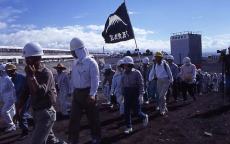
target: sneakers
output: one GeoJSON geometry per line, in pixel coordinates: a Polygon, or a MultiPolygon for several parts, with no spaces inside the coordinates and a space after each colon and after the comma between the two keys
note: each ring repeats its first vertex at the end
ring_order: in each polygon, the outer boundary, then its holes
{"type": "Polygon", "coordinates": [[[148,100],[143,103],[146,104],[146,105],[150,103],[149,102],[148,100]]]}
{"type": "Polygon", "coordinates": [[[161,117],[162,116],[166,115],[166,111],[162,111],[164,112],[160,112],[161,117]]]}
{"type": "Polygon", "coordinates": [[[91,144],[100,144],[101,142],[101,140],[97,139],[93,139],[91,144]]]}
{"type": "Polygon", "coordinates": [[[5,129],[5,131],[6,133],[16,131],[16,126],[14,125],[11,126],[5,129]]]}
{"type": "Polygon", "coordinates": [[[146,127],[147,127],[149,120],[148,119],[148,115],[146,113],[145,118],[143,121],[143,126],[146,127]]]}
{"type": "Polygon", "coordinates": [[[131,128],[126,128],[124,132],[125,134],[129,134],[132,133],[133,129],[131,128]]]}
{"type": "Polygon", "coordinates": [[[166,111],[162,112],[160,114],[163,118],[167,118],[168,116],[166,111]]]}
{"type": "Polygon", "coordinates": [[[156,109],[158,112],[160,110],[159,106],[157,106],[156,109]]]}
{"type": "Polygon", "coordinates": [[[111,108],[109,109],[113,109],[114,107],[114,105],[112,103],[109,107],[111,108]]]}

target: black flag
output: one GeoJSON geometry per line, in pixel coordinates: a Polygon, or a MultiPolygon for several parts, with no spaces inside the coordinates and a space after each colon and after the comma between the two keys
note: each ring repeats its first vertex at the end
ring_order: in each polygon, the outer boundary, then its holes
{"type": "Polygon", "coordinates": [[[119,6],[119,8],[114,12],[116,13],[110,14],[110,15],[107,20],[105,26],[104,30],[102,33],[103,38],[104,38],[106,43],[116,43],[122,41],[124,41],[135,38],[134,37],[134,35],[132,27],[126,7],[125,2],[119,6]]]}

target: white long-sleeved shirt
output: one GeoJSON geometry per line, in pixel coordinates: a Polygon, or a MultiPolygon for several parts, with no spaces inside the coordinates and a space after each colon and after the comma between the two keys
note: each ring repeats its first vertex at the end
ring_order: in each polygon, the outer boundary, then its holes
{"type": "Polygon", "coordinates": [[[168,78],[169,77],[167,72],[164,67],[164,63],[162,62],[160,65],[156,64],[155,69],[156,73],[156,77],[160,79],[161,78],[168,78]]]}
{"type": "Polygon", "coordinates": [[[71,80],[73,85],[73,89],[76,88],[85,88],[90,87],[90,96],[95,96],[99,85],[99,70],[97,62],[92,58],[88,56],[80,60],[75,60],[72,66],[71,80]]]}
{"type": "Polygon", "coordinates": [[[181,70],[180,74],[179,74],[182,80],[187,82],[190,83],[194,83],[196,80],[196,66],[193,64],[185,65],[185,64],[181,66],[181,70]],[[187,79],[188,77],[192,79],[190,81],[186,81],[186,77],[187,79]]]}
{"type": "Polygon", "coordinates": [[[157,79],[168,78],[169,78],[169,81],[172,82],[173,82],[173,78],[171,70],[168,64],[163,60],[160,65],[156,64],[154,65],[156,66],[153,65],[149,75],[149,81],[153,80],[154,78],[155,75],[157,79]]]}
{"type": "Polygon", "coordinates": [[[5,75],[6,76],[0,76],[0,100],[4,102],[5,103],[10,102],[8,101],[15,102],[16,100],[16,94],[14,85],[10,78],[11,77],[9,77],[5,75]]]}

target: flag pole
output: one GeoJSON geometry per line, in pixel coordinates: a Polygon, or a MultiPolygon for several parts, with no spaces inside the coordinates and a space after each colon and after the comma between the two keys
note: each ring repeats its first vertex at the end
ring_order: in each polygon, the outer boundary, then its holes
{"type": "MultiPolygon", "coordinates": [[[[137,47],[137,43],[136,38],[134,33],[134,37],[134,39],[136,48],[138,51],[138,55],[139,63],[141,66],[141,61],[138,45],[137,47]]],[[[128,10],[127,7],[126,7],[128,15],[129,16],[128,10]]],[[[132,28],[133,34],[134,32],[133,27],[132,28]]],[[[126,3],[126,0],[124,0],[124,3],[126,3]]],[[[130,18],[129,17],[129,19],[130,19],[130,18]]]]}

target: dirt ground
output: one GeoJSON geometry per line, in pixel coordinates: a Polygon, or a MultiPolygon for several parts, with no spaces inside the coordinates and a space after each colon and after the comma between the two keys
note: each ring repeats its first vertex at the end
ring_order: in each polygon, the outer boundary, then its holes
{"type": "MultiPolygon", "coordinates": [[[[171,102],[168,105],[169,112],[167,117],[160,116],[156,110],[154,110],[152,103],[143,106],[143,111],[149,115],[149,124],[147,128],[143,128],[141,121],[136,118],[133,118],[133,126],[134,132],[130,135],[125,135],[123,131],[125,127],[124,119],[119,116],[119,112],[110,110],[109,108],[103,105],[100,105],[100,111],[102,131],[102,144],[129,144],[133,143],[140,144],[205,144],[230,144],[230,103],[225,103],[224,105],[221,95],[216,93],[211,93],[205,95],[199,96],[195,102],[191,99],[186,102],[180,101],[176,103],[171,102]]],[[[19,141],[20,129],[15,132],[6,134],[0,131],[0,144],[20,144],[29,143],[27,139],[19,141]]],[[[69,122],[68,118],[62,119],[58,118],[58,119],[54,127],[54,131],[57,137],[63,140],[67,140],[68,122],[69,122]]],[[[87,123],[86,117],[83,117],[81,123],[81,128],[80,139],[81,143],[87,144],[90,143],[90,132],[89,127],[87,123]]]]}

